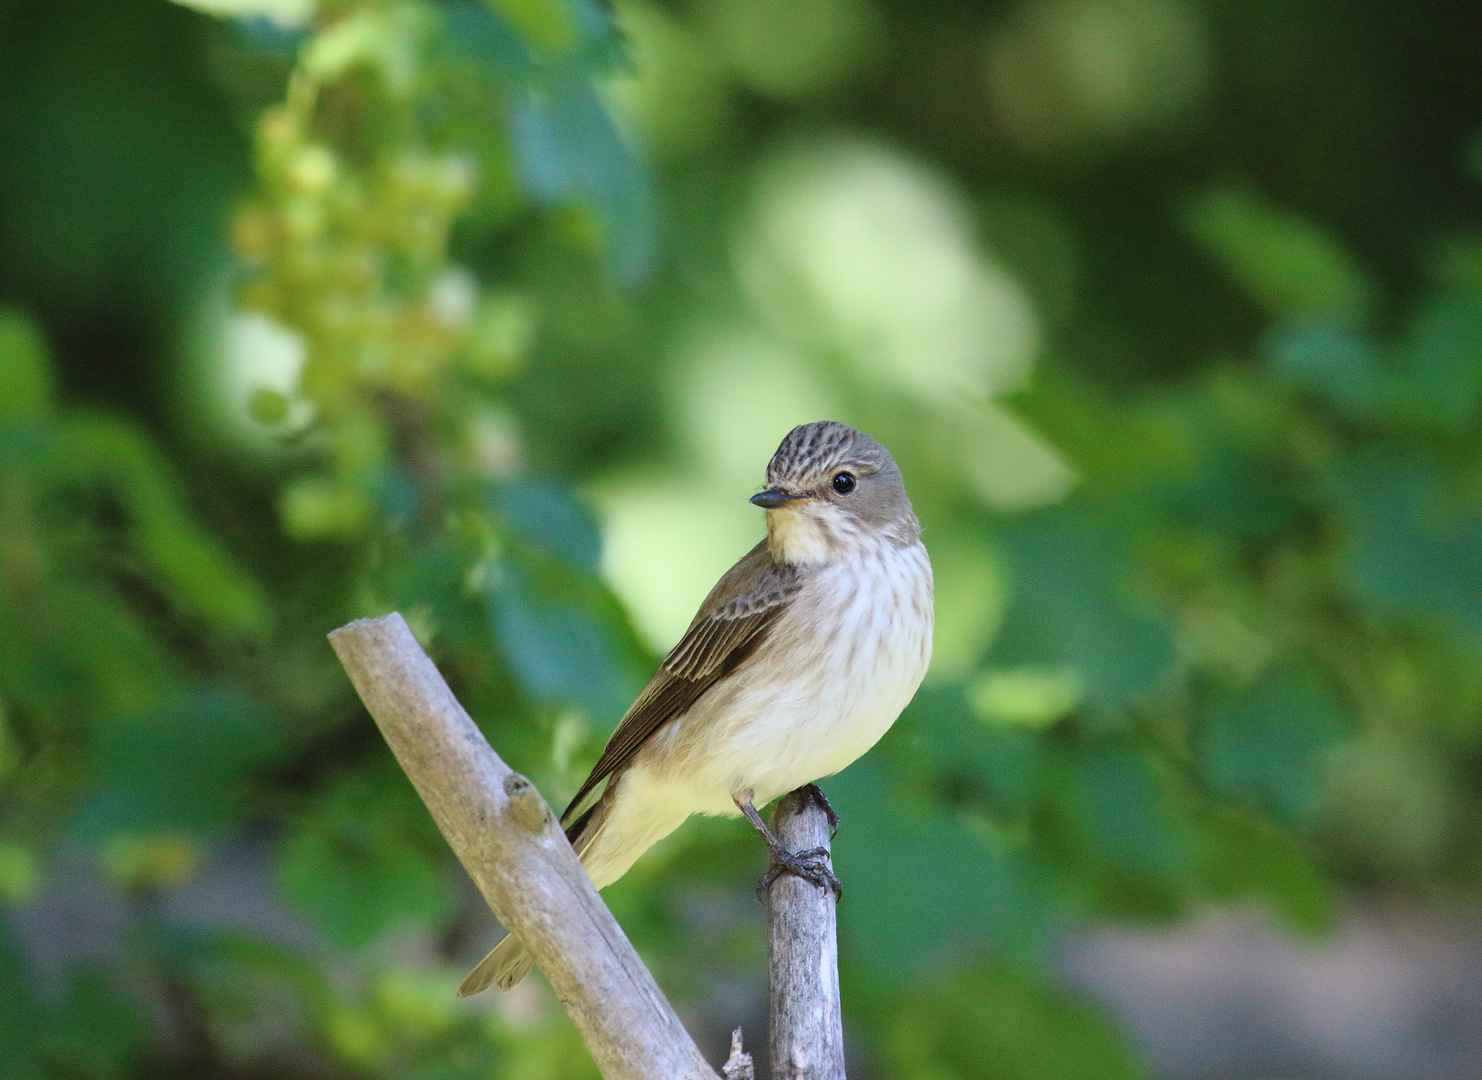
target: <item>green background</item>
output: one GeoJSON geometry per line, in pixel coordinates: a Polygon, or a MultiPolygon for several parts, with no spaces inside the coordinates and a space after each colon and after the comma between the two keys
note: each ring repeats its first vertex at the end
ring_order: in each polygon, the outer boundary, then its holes
{"type": "MultiPolygon", "coordinates": [[[[791,425],[828,416],[868,429],[900,459],[937,571],[935,665],[916,701],[871,755],[824,785],[840,811],[842,973],[854,1076],[1071,1080],[1148,1074],[1126,1032],[1051,976],[1054,943],[1070,928],[1112,920],[1164,926],[1210,906],[1258,906],[1295,935],[1324,935],[1345,903],[1473,904],[1482,835],[1482,302],[1480,17],[1470,4],[1234,0],[624,0],[203,0],[7,2],[0,4],[0,1009],[0,1077],[579,1077],[592,1065],[540,978],[505,999],[455,1000],[460,974],[496,933],[336,666],[323,634],[353,617],[402,609],[500,753],[561,805],[712,581],[762,533],[754,493],[769,454],[791,425]]],[[[740,822],[691,821],[607,893],[616,915],[717,1061],[733,1023],[762,1046],[763,915],[750,899],[764,849],[740,822]]]]}

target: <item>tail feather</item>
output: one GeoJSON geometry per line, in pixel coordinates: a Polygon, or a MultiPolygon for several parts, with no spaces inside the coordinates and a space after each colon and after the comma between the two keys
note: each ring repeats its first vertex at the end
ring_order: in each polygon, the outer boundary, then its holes
{"type": "Polygon", "coordinates": [[[508,991],[524,979],[533,965],[533,958],[513,934],[507,936],[478,963],[465,979],[458,989],[458,996],[465,997],[477,994],[496,984],[503,990],[508,991]]]}

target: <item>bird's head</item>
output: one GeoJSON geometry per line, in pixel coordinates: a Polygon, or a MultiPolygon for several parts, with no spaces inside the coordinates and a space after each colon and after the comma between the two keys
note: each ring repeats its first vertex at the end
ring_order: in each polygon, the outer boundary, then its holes
{"type": "Polygon", "coordinates": [[[832,420],[796,426],[784,439],[768,465],[765,489],[750,500],[767,509],[768,547],[776,562],[796,565],[841,562],[885,544],[905,545],[918,540],[921,531],[896,463],[883,445],[857,430],[832,420]]]}

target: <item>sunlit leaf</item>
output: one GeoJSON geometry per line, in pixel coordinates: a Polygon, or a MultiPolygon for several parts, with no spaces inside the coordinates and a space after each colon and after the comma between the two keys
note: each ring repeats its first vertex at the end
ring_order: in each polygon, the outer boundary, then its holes
{"type": "Polygon", "coordinates": [[[32,323],[18,312],[0,308],[0,422],[37,418],[45,414],[50,408],[53,393],[51,363],[45,343],[32,323]]]}
{"type": "Polygon", "coordinates": [[[284,26],[300,26],[308,22],[315,12],[316,0],[175,0],[175,2],[217,17],[232,18],[265,18],[284,26]]]}
{"type": "Polygon", "coordinates": [[[1228,188],[1210,191],[1190,201],[1185,212],[1185,226],[1193,237],[1216,259],[1239,286],[1274,315],[1287,321],[1339,316],[1353,319],[1367,310],[1370,288],[1365,276],[1338,239],[1326,229],[1247,190],[1228,188]]]}

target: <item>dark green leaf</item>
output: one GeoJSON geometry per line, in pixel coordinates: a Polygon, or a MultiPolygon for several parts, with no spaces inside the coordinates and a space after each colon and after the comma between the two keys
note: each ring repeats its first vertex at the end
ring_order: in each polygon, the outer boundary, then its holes
{"type": "Polygon", "coordinates": [[[884,1040],[888,1075],[899,1080],[941,1080],[952,1077],[1004,1080],[1134,1080],[1145,1075],[1115,1028],[1095,1009],[1018,972],[977,967],[944,984],[929,985],[913,995],[890,1021],[884,1040]]]}
{"type": "Polygon", "coordinates": [[[843,822],[834,846],[835,865],[851,901],[840,909],[841,933],[848,949],[873,972],[898,976],[950,965],[954,959],[990,943],[1001,954],[1022,960],[1038,955],[1046,945],[1049,932],[1060,911],[1050,892],[1006,840],[985,828],[944,812],[915,807],[899,799],[873,761],[865,758],[824,785],[843,822]]]}
{"type": "Polygon", "coordinates": [[[1482,509],[1446,496],[1436,464],[1410,452],[1383,456],[1371,453],[1353,456],[1338,465],[1330,485],[1349,530],[1350,543],[1345,566],[1348,587],[1359,601],[1387,614],[1438,616],[1482,635],[1482,509]]]}
{"type": "Polygon", "coordinates": [[[278,866],[279,884],[287,898],[309,917],[328,941],[345,949],[368,947],[399,926],[432,924],[446,916],[451,904],[446,873],[435,849],[430,820],[405,777],[388,765],[364,773],[348,774],[334,783],[316,810],[301,822],[285,844],[278,866]]]}
{"type": "Polygon", "coordinates": [[[491,577],[486,594],[489,613],[500,648],[523,691],[536,703],[571,703],[581,705],[597,720],[616,721],[632,699],[628,675],[599,583],[555,565],[505,560],[491,577]]]}
{"type": "Polygon", "coordinates": [[[0,1024],[0,1076],[12,1080],[41,1080],[43,1075],[38,1043],[44,1013],[33,993],[30,975],[23,961],[20,942],[14,931],[8,909],[0,905],[0,1017],[5,1018],[0,1024]]]}
{"type": "Polygon", "coordinates": [[[280,754],[284,745],[279,730],[259,708],[235,690],[204,690],[180,700],[111,717],[99,725],[90,753],[98,788],[74,823],[79,836],[96,841],[114,832],[167,830],[210,831],[224,827],[243,807],[252,774],[280,754]]]}
{"type": "Polygon", "coordinates": [[[1240,692],[1212,696],[1201,703],[1197,714],[1195,744],[1201,772],[1213,789],[1225,797],[1249,800],[1293,825],[1311,825],[1317,810],[1328,752],[1351,726],[1345,710],[1329,689],[1310,672],[1283,671],[1268,676],[1256,685],[1240,692]]]}
{"type": "Polygon", "coordinates": [[[1428,296],[1402,341],[1394,377],[1391,413],[1423,427],[1460,428],[1474,415],[1482,385],[1482,288],[1473,282],[1467,287],[1454,286],[1428,296]]]}
{"type": "Polygon", "coordinates": [[[44,1046],[45,1056],[57,1071],[65,1076],[102,1080],[128,1075],[129,1067],[148,1043],[149,1033],[145,1017],[137,1004],[128,997],[98,968],[85,967],[71,974],[60,1009],[47,1024],[44,1046]]]}
{"type": "Polygon", "coordinates": [[[591,573],[598,572],[601,552],[601,538],[590,510],[579,501],[568,487],[550,480],[522,477],[489,489],[490,504],[513,532],[548,556],[566,562],[571,567],[591,573]]]}
{"type": "Polygon", "coordinates": [[[1006,665],[1029,663],[1072,666],[1085,681],[1087,706],[1094,714],[1115,715],[1155,691],[1172,672],[1176,657],[1173,639],[1165,616],[1133,589],[1131,564],[1115,529],[1079,508],[1060,508],[1021,518],[1003,531],[1011,578],[1011,599],[991,658],[1006,665]]]}
{"type": "Polygon", "coordinates": [[[1168,781],[1158,762],[1144,748],[1118,741],[1095,740],[1068,753],[1064,758],[1063,791],[1081,845],[1076,857],[1117,877],[1132,880],[1146,877],[1165,885],[1177,883],[1192,867],[1186,827],[1176,812],[1168,781]]]}

